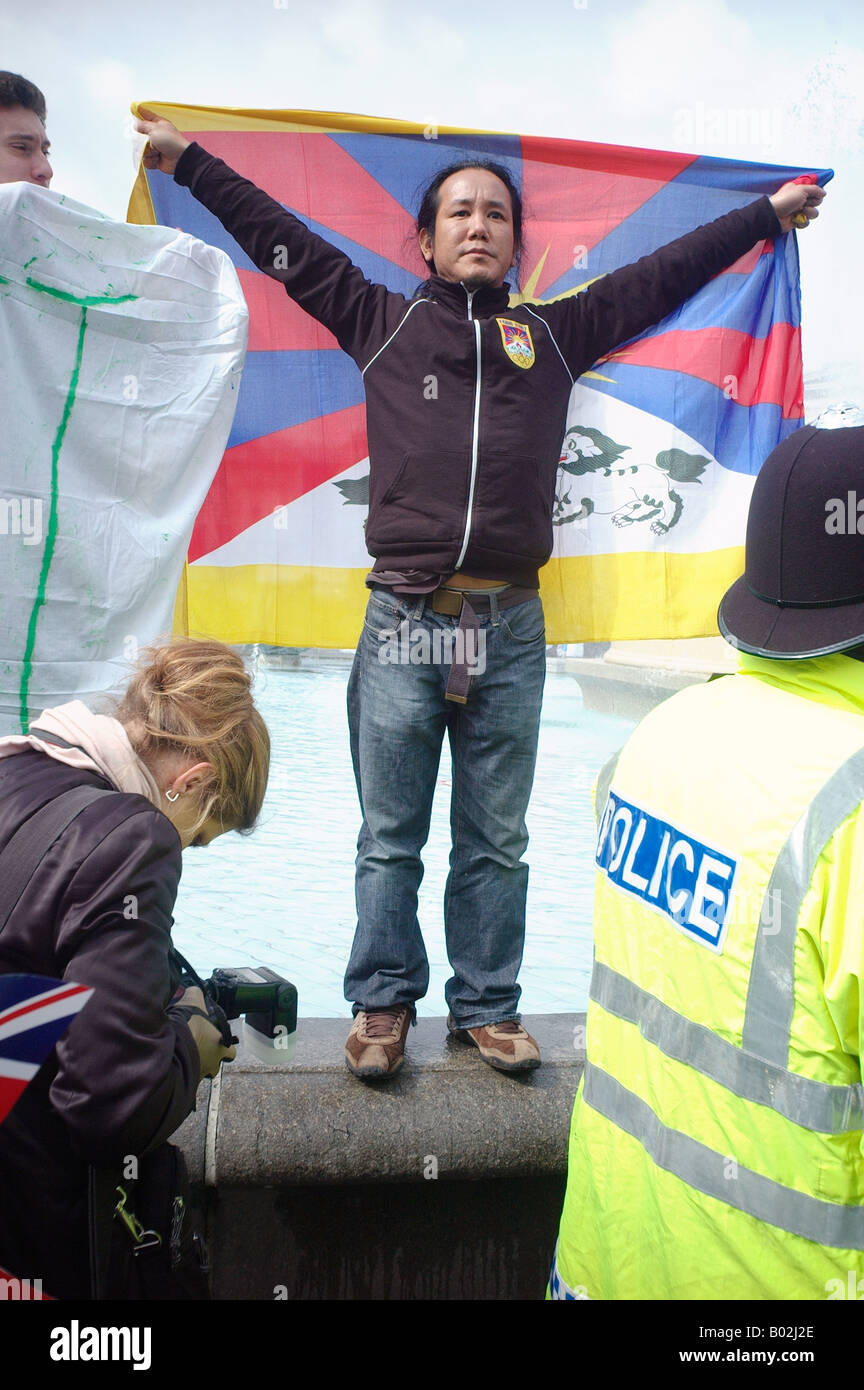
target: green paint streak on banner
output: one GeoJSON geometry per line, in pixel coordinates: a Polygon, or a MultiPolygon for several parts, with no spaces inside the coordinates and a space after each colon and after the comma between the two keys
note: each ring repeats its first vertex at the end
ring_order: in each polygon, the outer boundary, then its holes
{"type": "Polygon", "coordinates": [[[29,732],[28,697],[39,610],[44,606],[48,576],[55,547],[58,526],[59,500],[59,457],[70,416],[76,397],[82,359],[88,307],[125,303],[139,298],[133,293],[113,297],[103,296],[78,296],[38,282],[28,276],[26,284],[33,289],[61,300],[79,305],[82,312],[73,371],[60,422],[52,445],[51,496],[47,533],[36,597],[29,620],[22,669],[20,692],[20,720],[23,734],[29,732]]]}
{"type": "Polygon", "coordinates": [[[61,418],[52,446],[51,489],[51,499],[47,533],[36,597],[30,617],[23,661],[20,692],[20,717],[23,733],[29,733],[28,695],[39,610],[44,605],[47,580],[55,545],[58,525],[59,457],[68,422],[76,396],[82,359],[87,317],[87,307],[82,307],[74,367],[61,418]]]}
{"type": "Polygon", "coordinates": [[[54,287],[44,285],[27,276],[26,284],[31,288],[61,300],[79,305],[82,309],[102,305],[118,304],[134,300],[139,297],[134,294],[126,294],[114,297],[102,296],[76,296],[68,292],[60,290],[54,287]]]}

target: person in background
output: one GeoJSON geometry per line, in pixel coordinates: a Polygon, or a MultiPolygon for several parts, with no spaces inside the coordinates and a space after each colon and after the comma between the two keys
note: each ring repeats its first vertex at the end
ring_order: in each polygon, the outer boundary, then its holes
{"type": "Polygon", "coordinates": [[[41,1277],[46,1292],[59,1298],[90,1297],[93,1273],[89,1257],[88,1166],[116,1167],[130,1156],[150,1153],[173,1133],[193,1108],[199,1082],[233,1056],[206,1015],[200,989],[188,989],[173,1003],[179,976],[170,958],[172,914],[181,872],[181,850],[206,845],[225,832],[252,830],[269,780],[269,735],[254,702],[242,658],[219,642],[180,639],[147,652],[114,717],[94,714],[79,700],[44,711],[28,734],[0,738],[0,855],[20,826],[70,788],[87,787],[114,791],[86,805],[47,849],[0,933],[0,972],[54,976],[93,988],[93,994],[0,1128],[0,1267],[21,1278],[41,1277]]]}
{"type": "Polygon", "coordinates": [[[660,320],[760,240],[791,230],[793,216],[816,218],[823,189],[793,184],[719,219],[555,302],[511,307],[506,279],[521,250],[522,204],[507,168],[491,163],[451,165],[438,171],[425,192],[417,219],[417,243],[430,275],[410,300],[368,281],[349,258],[167,121],[141,110],[137,129],[148,136],[144,166],[170,174],[218,218],[258,268],[283,283],[290,296],[327,327],[364,373],[370,458],[370,504],[365,541],[376,562],[366,581],[372,592],[348,690],[351,745],[362,815],[356,870],[357,928],[344,985],[355,1016],[344,1054],[349,1069],[364,1080],[385,1080],[401,1069],[409,1025],[428,986],[429,967],[417,915],[417,896],[442,743],[447,734],[453,757],[452,848],[444,908],[447,949],[453,975],[445,987],[450,1032],[502,1072],[530,1070],[540,1064],[539,1047],[520,1022],[518,977],[524,946],[527,881],[525,817],[534,775],[545,668],[545,633],[538,574],[552,551],[554,485],[572,385],[601,356],[660,320]],[[483,661],[386,661],[384,644],[409,627],[432,652],[446,633],[453,651],[483,648],[483,661]]]}
{"type": "Polygon", "coordinates": [[[597,884],[585,1071],[572,1117],[567,1189],[548,1295],[554,1299],[785,1300],[843,1298],[864,1274],[864,1089],[864,540],[864,428],[807,428],[796,430],[771,453],[755,480],[747,527],[745,575],[728,590],[719,609],[720,632],[740,651],[740,672],[676,694],[647,715],[598,782],[597,884]]]}
{"type": "Polygon", "coordinates": [[[50,146],[45,130],[46,108],[44,95],[34,84],[19,75],[0,70],[0,183],[23,181],[49,188],[53,173],[48,157],[50,146]]]}

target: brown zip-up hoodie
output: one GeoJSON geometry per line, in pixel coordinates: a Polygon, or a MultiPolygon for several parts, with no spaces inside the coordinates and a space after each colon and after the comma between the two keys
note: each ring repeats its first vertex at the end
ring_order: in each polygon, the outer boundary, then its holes
{"type": "Polygon", "coordinates": [[[655,324],[762,239],[779,236],[781,227],[767,197],[729,214],[592,283],[583,293],[550,303],[508,307],[508,285],[473,292],[433,274],[410,300],[368,281],[347,256],[314,233],[270,197],[193,142],[178,161],[174,177],[220,220],[258,268],[283,283],[290,296],[331,331],[362,371],[365,386],[371,472],[366,544],[381,570],[471,573],[534,588],[552,549],[552,507],[568,401],[574,381],[600,357],[655,324]],[[505,332],[521,342],[523,366],[505,349],[505,332]]]}

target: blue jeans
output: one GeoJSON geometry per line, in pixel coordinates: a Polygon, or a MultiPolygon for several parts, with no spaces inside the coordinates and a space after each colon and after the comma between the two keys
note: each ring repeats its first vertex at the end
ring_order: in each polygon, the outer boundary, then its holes
{"type": "Polygon", "coordinates": [[[451,662],[441,658],[458,627],[458,618],[433,612],[424,599],[375,590],[370,598],[347,692],[352,756],[363,818],[356,864],[357,928],[345,979],[345,994],[358,1010],[414,1004],[428,989],[428,961],[417,918],[417,893],[424,872],[420,854],[426,842],[443,738],[446,729],[452,752],[451,850],[444,908],[447,954],[454,973],[445,988],[446,1001],[458,1026],[470,1027],[518,1017],[519,986],[515,983],[523,955],[528,867],[520,861],[528,842],[525,814],[533,782],[545,670],[545,629],[540,598],[504,610],[478,616],[480,636],[477,648],[465,647],[476,671],[464,706],[444,699],[451,662]]]}

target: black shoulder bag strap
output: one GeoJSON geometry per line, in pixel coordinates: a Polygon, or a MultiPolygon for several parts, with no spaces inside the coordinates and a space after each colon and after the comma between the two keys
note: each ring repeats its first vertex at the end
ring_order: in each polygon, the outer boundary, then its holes
{"type": "MultiPolygon", "coordinates": [[[[39,864],[54,843],[68,826],[85,808],[100,797],[118,794],[111,790],[89,786],[79,786],[70,789],[50,801],[27,819],[17,830],[0,854],[0,932],[2,932],[39,864]]],[[[40,730],[32,728],[31,732],[63,747],[75,747],[56,735],[46,735],[40,730]]]]}

